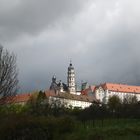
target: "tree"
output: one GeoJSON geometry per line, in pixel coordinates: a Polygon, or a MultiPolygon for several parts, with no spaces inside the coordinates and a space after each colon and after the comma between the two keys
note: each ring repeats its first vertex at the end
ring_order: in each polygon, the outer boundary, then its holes
{"type": "Polygon", "coordinates": [[[118,96],[114,95],[113,96],[109,98],[108,102],[108,106],[110,110],[113,114],[114,116],[115,114],[118,115],[121,104],[121,100],[118,96]]]}
{"type": "Polygon", "coordinates": [[[32,95],[28,101],[27,104],[26,103],[28,113],[36,116],[42,115],[46,115],[46,117],[49,113],[49,106],[48,99],[45,94],[45,92],[39,91],[40,92],[36,91],[33,93],[32,94],[32,95]]]}
{"type": "Polygon", "coordinates": [[[123,100],[123,104],[136,104],[138,101],[137,97],[135,96],[126,96],[123,100]]]}
{"type": "Polygon", "coordinates": [[[17,74],[16,60],[16,56],[12,53],[11,53],[6,50],[4,50],[4,49],[0,44],[0,97],[4,97],[14,95],[17,93],[18,85],[18,81],[17,77],[18,73],[17,74]]]}

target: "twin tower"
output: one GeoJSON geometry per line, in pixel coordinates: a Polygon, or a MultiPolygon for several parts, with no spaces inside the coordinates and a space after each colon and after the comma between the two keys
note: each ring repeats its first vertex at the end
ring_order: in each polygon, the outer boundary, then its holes
{"type": "Polygon", "coordinates": [[[72,63],[71,61],[68,68],[67,79],[67,83],[68,89],[71,94],[76,94],[76,90],[75,77],[75,73],[73,65],[72,67],[72,63]]]}

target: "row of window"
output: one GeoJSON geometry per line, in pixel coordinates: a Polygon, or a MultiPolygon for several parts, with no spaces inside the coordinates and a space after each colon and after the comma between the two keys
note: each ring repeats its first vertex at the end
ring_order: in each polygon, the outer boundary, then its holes
{"type": "Polygon", "coordinates": [[[72,100],[70,102],[71,104],[79,106],[80,105],[89,105],[89,103],[87,102],[85,102],[72,100]]]}
{"type": "Polygon", "coordinates": [[[114,92],[108,91],[108,94],[111,95],[126,96],[126,95],[135,96],[135,94],[133,93],[126,93],[118,92],[114,92]]]}
{"type": "Polygon", "coordinates": [[[68,73],[68,75],[72,76],[76,75],[73,73],[68,73]]]}
{"type": "Polygon", "coordinates": [[[76,84],[73,83],[69,84],[69,86],[76,86],[74,85],[76,84]]]}

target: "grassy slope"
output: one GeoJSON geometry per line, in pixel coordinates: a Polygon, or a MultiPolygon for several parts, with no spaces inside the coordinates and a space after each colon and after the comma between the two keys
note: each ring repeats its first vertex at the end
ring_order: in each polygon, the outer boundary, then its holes
{"type": "Polygon", "coordinates": [[[76,131],[74,132],[70,135],[66,135],[64,139],[67,140],[73,139],[74,140],[109,140],[140,140],[140,120],[130,119],[132,120],[120,119],[111,119],[107,120],[101,120],[91,121],[84,123],[79,123],[76,128],[76,131]]]}

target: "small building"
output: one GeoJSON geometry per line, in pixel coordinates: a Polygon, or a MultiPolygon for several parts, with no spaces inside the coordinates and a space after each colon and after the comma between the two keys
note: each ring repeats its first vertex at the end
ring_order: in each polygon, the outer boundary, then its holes
{"type": "Polygon", "coordinates": [[[94,95],[96,86],[92,85],[94,86],[89,86],[89,87],[82,90],[81,91],[81,95],[92,96],[96,95],[95,94],[94,95]]]}

